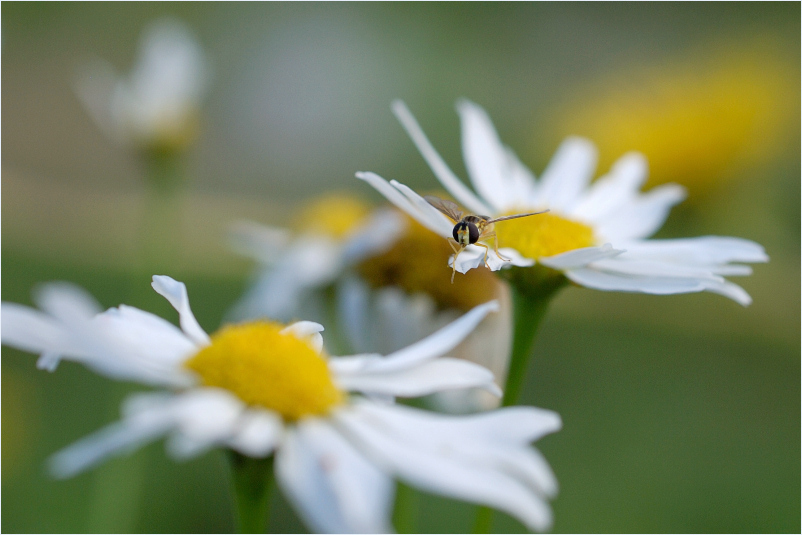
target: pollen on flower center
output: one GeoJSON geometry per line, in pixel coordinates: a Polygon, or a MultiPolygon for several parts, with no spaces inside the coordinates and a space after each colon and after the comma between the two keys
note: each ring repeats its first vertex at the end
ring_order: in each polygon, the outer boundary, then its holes
{"type": "Polygon", "coordinates": [[[448,258],[453,255],[453,251],[444,238],[432,232],[408,216],[405,215],[407,231],[392,247],[380,254],[362,261],[357,267],[360,274],[373,288],[395,286],[400,288],[410,295],[421,292],[430,296],[441,309],[457,308],[465,311],[496,297],[498,280],[490,271],[483,268],[472,270],[450,284],[451,271],[447,266],[448,258]]]}
{"type": "Polygon", "coordinates": [[[325,360],[306,342],[291,334],[280,334],[284,326],[268,322],[253,322],[223,328],[211,337],[211,344],[185,362],[185,366],[199,375],[203,385],[227,389],[247,404],[264,407],[280,414],[285,420],[293,421],[305,416],[324,415],[332,408],[345,400],[345,394],[335,386],[325,360]]]}
{"type": "MultiPolygon", "coordinates": [[[[495,225],[495,231],[498,237],[500,247],[512,247],[526,257],[535,259],[554,255],[576,249],[594,245],[593,229],[587,225],[566,219],[550,213],[533,216],[501,222],[495,225]]],[[[512,212],[504,215],[512,215],[519,212],[512,212]]]]}
{"type": "Polygon", "coordinates": [[[322,233],[337,238],[343,238],[365,220],[370,210],[368,206],[357,199],[346,195],[335,194],[323,197],[309,204],[301,209],[296,220],[296,228],[302,232],[322,233]]]}

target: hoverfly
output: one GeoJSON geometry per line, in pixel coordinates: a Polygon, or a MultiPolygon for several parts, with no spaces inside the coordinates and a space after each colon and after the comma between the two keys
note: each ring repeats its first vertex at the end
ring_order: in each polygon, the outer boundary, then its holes
{"type": "Polygon", "coordinates": [[[424,199],[431,205],[450,219],[455,223],[452,233],[453,238],[446,238],[455,254],[452,266],[452,272],[451,283],[453,284],[456,267],[456,260],[459,254],[469,245],[473,244],[486,248],[484,262],[486,266],[489,247],[478,241],[493,238],[494,244],[494,251],[499,258],[505,261],[510,261],[498,252],[498,240],[494,228],[494,224],[501,221],[541,214],[548,212],[550,210],[491,218],[489,216],[465,214],[461,211],[456,203],[433,196],[425,196],[424,199]],[[455,249],[455,244],[460,247],[455,249]]]}

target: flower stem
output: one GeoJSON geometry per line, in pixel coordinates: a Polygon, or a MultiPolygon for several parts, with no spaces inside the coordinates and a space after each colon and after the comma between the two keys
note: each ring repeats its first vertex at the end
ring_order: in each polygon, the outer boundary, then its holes
{"type": "Polygon", "coordinates": [[[534,291],[530,288],[523,289],[513,284],[512,289],[514,324],[512,351],[504,394],[501,406],[510,406],[517,403],[526,377],[526,370],[534,349],[538,329],[545,315],[551,300],[564,283],[556,283],[541,288],[542,291],[534,291]]]}
{"type": "Polygon", "coordinates": [[[477,534],[486,534],[491,533],[492,521],[494,510],[487,506],[479,506],[477,509],[475,521],[472,533],[477,534]]]}
{"type": "MultiPolygon", "coordinates": [[[[513,302],[514,324],[512,350],[502,404],[504,407],[513,405],[518,402],[526,377],[526,371],[534,349],[538,329],[554,296],[568,281],[562,274],[539,265],[532,268],[513,268],[501,273],[510,281],[513,302]]],[[[481,506],[477,509],[473,533],[490,533],[494,511],[491,507],[481,506]]]]}
{"type": "Polygon", "coordinates": [[[399,481],[397,481],[395,505],[393,513],[393,524],[397,532],[404,534],[417,533],[417,521],[419,500],[419,496],[414,489],[399,481]]]}
{"type": "Polygon", "coordinates": [[[237,513],[237,527],[239,533],[265,533],[269,510],[269,504],[273,483],[273,457],[261,458],[248,457],[233,451],[229,451],[229,458],[231,466],[234,495],[237,513]]]}

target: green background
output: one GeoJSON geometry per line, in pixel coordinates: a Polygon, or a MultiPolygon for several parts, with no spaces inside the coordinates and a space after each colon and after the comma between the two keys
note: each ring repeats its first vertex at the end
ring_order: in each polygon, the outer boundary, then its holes
{"type": "MultiPolygon", "coordinates": [[[[23,3],[2,4],[2,300],[29,304],[32,287],[46,280],[69,280],[88,288],[106,308],[126,301],[175,319],[168,306],[145,294],[149,278],[129,272],[143,201],[142,168],[134,156],[102,137],[70,90],[76,68],[89,56],[101,56],[124,72],[131,66],[140,29],[159,15],[174,15],[191,24],[214,66],[214,80],[205,105],[203,133],[187,159],[188,184],[181,208],[180,249],[170,274],[186,282],[198,321],[211,332],[246,286],[252,265],[225,249],[225,223],[244,217],[281,225],[311,191],[346,190],[378,203],[381,199],[352,177],[356,170],[371,170],[421,189],[433,189],[436,182],[388,110],[392,98],[404,98],[446,160],[463,176],[454,101],[465,96],[486,107],[504,140],[538,174],[561,139],[560,123],[573,94],[591,94],[599,80],[702,55],[706,50],[757,36],[767,41],[772,59],[788,66],[791,99],[780,103],[786,121],[773,126],[778,141],[761,158],[721,169],[716,183],[695,193],[693,176],[675,176],[693,192],[657,236],[736,235],[763,243],[772,261],[739,281],[755,299],[748,309],[710,293],[661,297],[567,289],[557,297],[542,328],[522,402],[559,411],[565,428],[538,443],[560,480],[560,494],[554,502],[555,532],[798,532],[800,528],[800,216],[799,93],[800,7],[797,3],[515,4],[411,4],[23,3]]],[[[226,532],[234,530],[225,460],[219,451],[182,464],[169,460],[160,442],[67,481],[53,481],[44,472],[44,460],[53,452],[116,418],[120,399],[140,386],[114,383],[68,362],[52,374],[36,369],[34,356],[2,347],[2,530],[6,532],[226,532]]],[[[473,506],[434,497],[420,501],[420,529],[431,532],[464,532],[471,528],[473,506]]],[[[275,495],[270,531],[304,531],[289,507],[275,495]]],[[[493,530],[517,532],[521,525],[499,513],[493,530]]]]}

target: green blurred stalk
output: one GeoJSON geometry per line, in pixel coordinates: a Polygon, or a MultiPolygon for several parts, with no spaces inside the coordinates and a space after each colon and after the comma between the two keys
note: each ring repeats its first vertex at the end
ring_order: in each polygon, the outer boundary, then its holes
{"type": "Polygon", "coordinates": [[[417,526],[419,507],[419,495],[415,490],[402,482],[398,481],[396,488],[396,495],[392,521],[397,532],[403,534],[418,533],[417,526]]]}
{"type": "MultiPolygon", "coordinates": [[[[146,200],[144,214],[138,238],[137,257],[133,260],[129,273],[130,280],[125,303],[164,317],[174,313],[168,303],[151,289],[150,285],[152,274],[174,274],[180,249],[181,198],[183,179],[182,163],[178,154],[151,152],[143,155],[146,166],[146,200]]],[[[99,533],[117,532],[126,533],[134,532],[139,513],[147,462],[147,451],[142,450],[125,459],[113,460],[97,469],[89,507],[87,531],[99,533]]],[[[131,386],[121,383],[112,383],[108,398],[109,410],[108,419],[113,421],[119,418],[119,400],[132,390],[131,386]]]]}
{"type": "Polygon", "coordinates": [[[527,375],[526,371],[534,351],[538,331],[541,323],[546,314],[551,300],[565,283],[561,280],[535,287],[523,287],[512,285],[511,289],[513,304],[513,340],[510,360],[502,404],[504,407],[513,405],[517,403],[527,375]]]}
{"type": "Polygon", "coordinates": [[[237,528],[239,533],[265,533],[269,514],[269,504],[272,491],[274,477],[273,456],[261,459],[249,457],[233,451],[229,450],[229,458],[231,469],[235,504],[236,508],[237,528]]]}
{"type": "MultiPolygon", "coordinates": [[[[513,268],[500,273],[510,281],[513,304],[513,341],[506,383],[502,400],[502,407],[514,406],[519,400],[527,375],[527,369],[534,351],[537,333],[551,301],[561,288],[567,284],[567,279],[560,273],[536,264],[533,268],[513,268]]],[[[472,533],[491,533],[494,509],[481,505],[477,510],[472,533]]]]}

